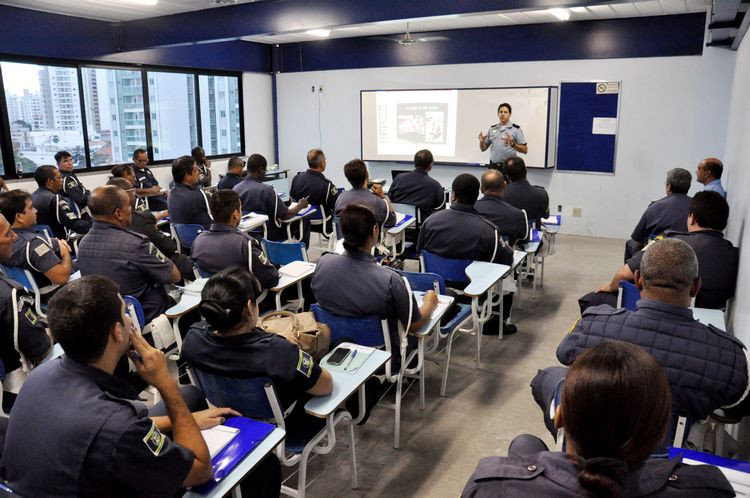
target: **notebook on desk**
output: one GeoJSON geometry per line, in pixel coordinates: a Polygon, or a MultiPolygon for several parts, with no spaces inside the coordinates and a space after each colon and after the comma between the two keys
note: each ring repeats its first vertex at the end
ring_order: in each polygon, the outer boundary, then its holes
{"type": "Polygon", "coordinates": [[[213,458],[231,442],[240,431],[239,429],[222,425],[218,425],[209,429],[201,430],[201,434],[208,447],[211,459],[213,458]]]}
{"type": "Polygon", "coordinates": [[[315,264],[313,263],[301,261],[294,261],[282,266],[279,270],[279,272],[285,275],[292,277],[299,277],[310,271],[315,269],[315,264]]]}
{"type": "Polygon", "coordinates": [[[411,215],[395,212],[396,217],[396,221],[394,227],[398,227],[412,218],[412,216],[411,215]]]}

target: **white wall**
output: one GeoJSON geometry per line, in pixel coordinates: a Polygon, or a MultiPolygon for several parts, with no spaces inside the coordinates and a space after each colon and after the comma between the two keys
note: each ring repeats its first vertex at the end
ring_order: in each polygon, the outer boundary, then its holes
{"type": "MultiPolygon", "coordinates": [[[[622,89],[615,175],[602,175],[530,171],[530,181],[548,188],[552,209],[561,203],[567,218],[562,231],[575,234],[627,238],[650,200],[663,196],[666,170],[679,165],[693,171],[701,157],[723,156],[735,53],[725,49],[705,48],[703,56],[654,58],[503,63],[363,69],[280,74],[277,78],[278,97],[280,166],[296,171],[306,169],[305,154],[310,148],[321,147],[329,160],[326,175],[339,186],[347,186],[342,169],[343,164],[360,154],[359,91],[365,89],[478,87],[556,85],[561,81],[622,80],[622,89]],[[582,207],[584,216],[575,219],[570,216],[573,207],[582,207]],[[323,88],[323,93],[311,92],[312,85],[323,88]]],[[[447,186],[463,168],[437,166],[431,174],[447,186]]],[[[392,164],[370,164],[372,177],[390,178],[392,164]]],[[[490,123],[476,123],[476,132],[486,129],[490,123]]],[[[395,169],[408,169],[408,165],[400,164],[395,169]]],[[[481,175],[481,169],[469,170],[481,175]]]]}

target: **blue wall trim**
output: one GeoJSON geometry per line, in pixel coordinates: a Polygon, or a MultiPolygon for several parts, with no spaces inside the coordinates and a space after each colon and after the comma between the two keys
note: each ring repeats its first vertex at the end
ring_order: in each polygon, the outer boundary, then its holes
{"type": "Polygon", "coordinates": [[[705,23],[705,13],[690,14],[588,21],[550,23],[454,30],[415,34],[416,39],[422,36],[441,36],[448,40],[418,43],[411,46],[402,46],[384,37],[345,38],[281,45],[280,65],[275,70],[287,72],[445,64],[617,58],[702,55],[705,23]]]}

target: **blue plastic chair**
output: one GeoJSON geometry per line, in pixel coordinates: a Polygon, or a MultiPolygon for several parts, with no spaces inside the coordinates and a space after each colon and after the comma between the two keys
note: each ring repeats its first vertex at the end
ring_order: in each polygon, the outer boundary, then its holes
{"type": "Polygon", "coordinates": [[[54,235],[50,226],[45,224],[36,224],[38,225],[34,225],[33,229],[37,231],[42,231],[47,235],[48,239],[50,239],[54,238],[54,235]]]}
{"type": "MultiPolygon", "coordinates": [[[[432,354],[436,352],[438,348],[440,339],[447,338],[447,342],[445,347],[446,357],[444,365],[440,395],[445,396],[453,340],[458,332],[467,322],[471,320],[471,306],[466,304],[454,303],[458,308],[456,315],[446,324],[441,326],[439,330],[439,336],[436,336],[433,346],[427,353],[432,354]]],[[[421,273],[400,271],[408,280],[412,290],[426,292],[432,290],[439,294],[445,295],[446,291],[446,287],[443,279],[440,275],[433,273],[421,273]]]]}
{"type": "Polygon", "coordinates": [[[33,276],[30,271],[23,268],[0,264],[0,269],[11,279],[22,285],[30,292],[34,295],[36,313],[42,317],[46,317],[46,305],[42,305],[41,292],[33,276]]]}
{"type": "Polygon", "coordinates": [[[282,266],[294,261],[303,261],[307,262],[308,258],[304,242],[288,242],[270,241],[263,238],[262,243],[265,252],[269,260],[272,264],[282,266]]]}
{"type": "Polygon", "coordinates": [[[142,331],[146,324],[145,321],[145,315],[141,304],[138,299],[130,295],[124,295],[123,298],[126,304],[126,308],[130,316],[131,320],[135,321],[139,332],[143,332],[142,331]]]}
{"type": "Polygon", "coordinates": [[[465,272],[466,268],[474,261],[470,259],[459,259],[447,258],[422,250],[420,253],[421,268],[423,272],[434,273],[441,276],[445,281],[462,284],[471,282],[465,272]]]}
{"type": "Polygon", "coordinates": [[[201,224],[186,224],[172,223],[172,227],[174,228],[178,240],[182,248],[187,252],[188,252],[198,234],[205,229],[201,224]]]}
{"type": "MultiPolygon", "coordinates": [[[[318,424],[308,418],[298,427],[291,427],[286,425],[285,419],[292,411],[296,403],[292,403],[286,410],[282,409],[271,379],[267,377],[241,378],[221,375],[197,368],[191,364],[190,368],[198,385],[213,406],[230,406],[245,416],[255,419],[271,421],[286,432],[283,448],[280,444],[276,450],[277,456],[284,465],[290,467],[299,464],[298,486],[296,490],[282,485],[282,494],[290,496],[305,496],[307,462],[311,453],[325,454],[335,447],[336,432],[335,427],[341,420],[351,420],[351,415],[345,411],[341,411],[318,424]]],[[[351,440],[352,487],[356,489],[356,455],[354,441],[354,426],[348,423],[351,440]]]]}
{"type": "Polygon", "coordinates": [[[316,321],[327,324],[331,330],[331,349],[343,342],[350,342],[366,346],[379,348],[384,346],[386,337],[390,338],[387,327],[380,318],[375,316],[359,317],[351,317],[338,315],[324,309],[316,303],[310,306],[310,310],[314,313],[316,321]]]}
{"type": "Polygon", "coordinates": [[[617,308],[624,308],[632,311],[636,311],[636,304],[640,297],[640,291],[634,284],[627,281],[619,281],[618,300],[617,308]]]}

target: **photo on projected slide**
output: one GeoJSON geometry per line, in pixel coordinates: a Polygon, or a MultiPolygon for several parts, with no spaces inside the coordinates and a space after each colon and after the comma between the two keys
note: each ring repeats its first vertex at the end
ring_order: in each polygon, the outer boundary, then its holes
{"type": "Polygon", "coordinates": [[[400,143],[419,144],[425,143],[434,144],[446,144],[445,130],[447,126],[447,105],[442,103],[432,103],[430,104],[401,104],[397,105],[398,113],[398,139],[400,143]]]}

